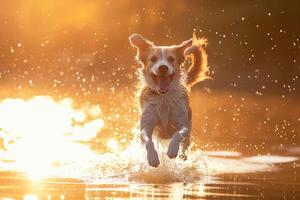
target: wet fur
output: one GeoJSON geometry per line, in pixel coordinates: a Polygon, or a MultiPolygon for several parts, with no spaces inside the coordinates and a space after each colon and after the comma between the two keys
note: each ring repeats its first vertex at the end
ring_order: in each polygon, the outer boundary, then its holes
{"type": "Polygon", "coordinates": [[[182,149],[181,157],[186,157],[185,152],[189,145],[190,140],[191,120],[192,115],[189,103],[189,96],[192,86],[199,82],[209,78],[208,74],[209,70],[207,66],[207,55],[204,49],[208,41],[203,38],[199,39],[194,35],[192,39],[183,42],[179,45],[174,45],[166,47],[155,46],[153,43],[145,39],[139,35],[135,34],[130,37],[131,45],[137,48],[136,60],[140,67],[137,71],[139,82],[138,89],[136,94],[139,99],[141,118],[140,122],[141,138],[146,145],[148,161],[151,166],[156,167],[160,164],[152,141],[152,133],[156,133],[159,137],[164,139],[168,138],[172,138],[168,152],[169,157],[173,158],[177,156],[177,147],[178,141],[181,143],[182,149]],[[169,91],[165,94],[160,94],[154,82],[151,77],[151,70],[153,71],[154,65],[149,67],[149,56],[158,53],[154,51],[166,52],[175,57],[177,62],[173,64],[174,72],[174,77],[169,86],[169,91]],[[185,66],[185,60],[190,57],[190,66],[185,66]],[[175,150],[171,145],[176,146],[175,150]]]}

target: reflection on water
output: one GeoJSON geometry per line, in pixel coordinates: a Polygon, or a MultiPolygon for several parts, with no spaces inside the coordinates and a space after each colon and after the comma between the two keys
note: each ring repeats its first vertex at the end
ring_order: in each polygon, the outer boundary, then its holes
{"type": "Polygon", "coordinates": [[[49,97],[40,96],[29,100],[15,99],[6,99],[0,103],[0,135],[2,147],[0,165],[1,169],[0,178],[0,200],[69,199],[121,199],[151,199],[155,198],[166,199],[196,199],[200,198],[229,199],[250,198],[259,199],[263,198],[270,199],[298,199],[300,194],[299,177],[299,147],[280,148],[274,147],[273,152],[266,154],[257,150],[254,154],[232,151],[201,151],[196,148],[191,148],[187,162],[179,159],[171,160],[166,156],[166,145],[157,140],[161,165],[157,168],[148,167],[145,150],[139,140],[132,140],[126,148],[122,148],[117,140],[110,138],[106,143],[107,152],[97,152],[90,149],[86,142],[101,134],[101,128],[105,125],[101,117],[101,110],[99,106],[87,105],[77,109],[69,98],[57,101],[49,97]]]}
{"type": "Polygon", "coordinates": [[[83,162],[87,159],[91,159],[94,154],[90,150],[88,146],[77,143],[88,141],[96,136],[103,126],[103,121],[99,119],[100,109],[98,106],[94,106],[84,107],[80,109],[74,109],[72,100],[67,98],[57,102],[50,97],[44,96],[39,96],[26,101],[22,99],[5,99],[0,104],[0,137],[2,145],[0,152],[2,160],[6,164],[1,166],[14,170],[23,171],[35,178],[40,178],[48,175],[55,165],[59,165],[79,160],[83,162]]]}
{"type": "Polygon", "coordinates": [[[253,173],[240,173],[242,174],[231,173],[219,175],[208,175],[204,173],[197,180],[185,183],[181,182],[155,183],[140,182],[145,180],[142,175],[139,180],[132,181],[118,180],[106,181],[102,183],[98,178],[92,182],[93,176],[88,182],[79,179],[63,178],[51,178],[37,182],[28,180],[20,174],[15,174],[7,172],[2,172],[0,181],[1,185],[0,192],[2,199],[29,199],[27,200],[43,199],[102,199],[106,198],[111,199],[151,199],[155,198],[166,199],[197,199],[201,198],[210,199],[237,199],[241,198],[260,199],[298,199],[300,194],[299,181],[299,170],[292,167],[293,164],[290,163],[285,166],[279,165],[275,166],[280,173],[275,171],[271,172],[266,171],[253,173]]]}
{"type": "Polygon", "coordinates": [[[299,179],[299,164],[298,157],[292,156],[269,155],[259,156],[244,156],[240,153],[228,152],[191,152],[189,160],[185,162],[178,160],[172,162],[164,158],[162,164],[158,169],[149,168],[144,159],[136,158],[133,153],[131,157],[122,157],[130,154],[128,149],[123,152],[104,154],[99,156],[97,160],[90,161],[88,165],[71,165],[59,166],[60,170],[56,169],[57,174],[51,178],[36,180],[29,179],[25,174],[13,172],[2,172],[0,175],[0,195],[3,199],[26,199],[30,200],[41,199],[102,199],[106,198],[111,199],[151,199],[155,198],[166,199],[196,199],[200,198],[215,199],[237,199],[242,198],[265,199],[298,199],[300,194],[299,179]],[[77,176],[76,178],[66,177],[72,175],[77,176]]]}

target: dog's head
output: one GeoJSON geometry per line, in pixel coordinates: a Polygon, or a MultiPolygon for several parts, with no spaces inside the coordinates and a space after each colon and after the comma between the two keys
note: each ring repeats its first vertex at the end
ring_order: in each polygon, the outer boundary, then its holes
{"type": "Polygon", "coordinates": [[[179,45],[167,46],[156,46],[151,42],[145,39],[139,34],[134,34],[128,38],[132,46],[137,48],[137,60],[142,63],[142,70],[145,77],[146,81],[150,88],[154,90],[160,94],[165,94],[167,93],[172,82],[180,78],[180,66],[185,58],[184,53],[185,49],[192,45],[192,39],[183,42],[179,45]]]}

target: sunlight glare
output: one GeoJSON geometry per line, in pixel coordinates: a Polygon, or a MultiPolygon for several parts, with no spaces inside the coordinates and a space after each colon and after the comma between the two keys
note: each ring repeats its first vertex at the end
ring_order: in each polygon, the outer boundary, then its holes
{"type": "Polygon", "coordinates": [[[28,194],[30,195],[25,195],[23,199],[24,200],[38,200],[39,199],[37,195],[36,195],[28,194]]]}
{"type": "Polygon", "coordinates": [[[107,147],[113,152],[114,152],[118,151],[119,147],[119,146],[118,142],[114,139],[111,139],[107,141],[107,147]]]}
{"type": "MultiPolygon", "coordinates": [[[[104,124],[103,120],[99,118],[100,112],[93,116],[89,116],[90,111],[82,109],[80,110],[74,108],[72,100],[67,98],[60,101],[56,101],[52,98],[48,96],[37,96],[30,100],[16,99],[6,99],[0,102],[0,137],[3,141],[3,154],[6,160],[14,161],[17,169],[28,173],[29,177],[35,180],[46,176],[56,164],[60,164],[73,161],[82,162],[94,155],[87,145],[78,144],[81,141],[88,141],[96,137],[98,132],[100,131],[104,124]],[[86,120],[88,115],[90,120],[86,120]]],[[[85,109],[91,109],[89,106],[85,109]]]]}

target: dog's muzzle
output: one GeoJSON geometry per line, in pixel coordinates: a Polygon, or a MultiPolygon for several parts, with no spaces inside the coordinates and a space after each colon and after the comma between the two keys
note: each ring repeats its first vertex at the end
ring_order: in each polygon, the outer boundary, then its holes
{"type": "Polygon", "coordinates": [[[160,94],[164,94],[168,92],[170,84],[173,81],[174,73],[170,75],[165,76],[153,74],[153,72],[151,75],[153,80],[156,84],[158,88],[158,91],[160,94]]]}

